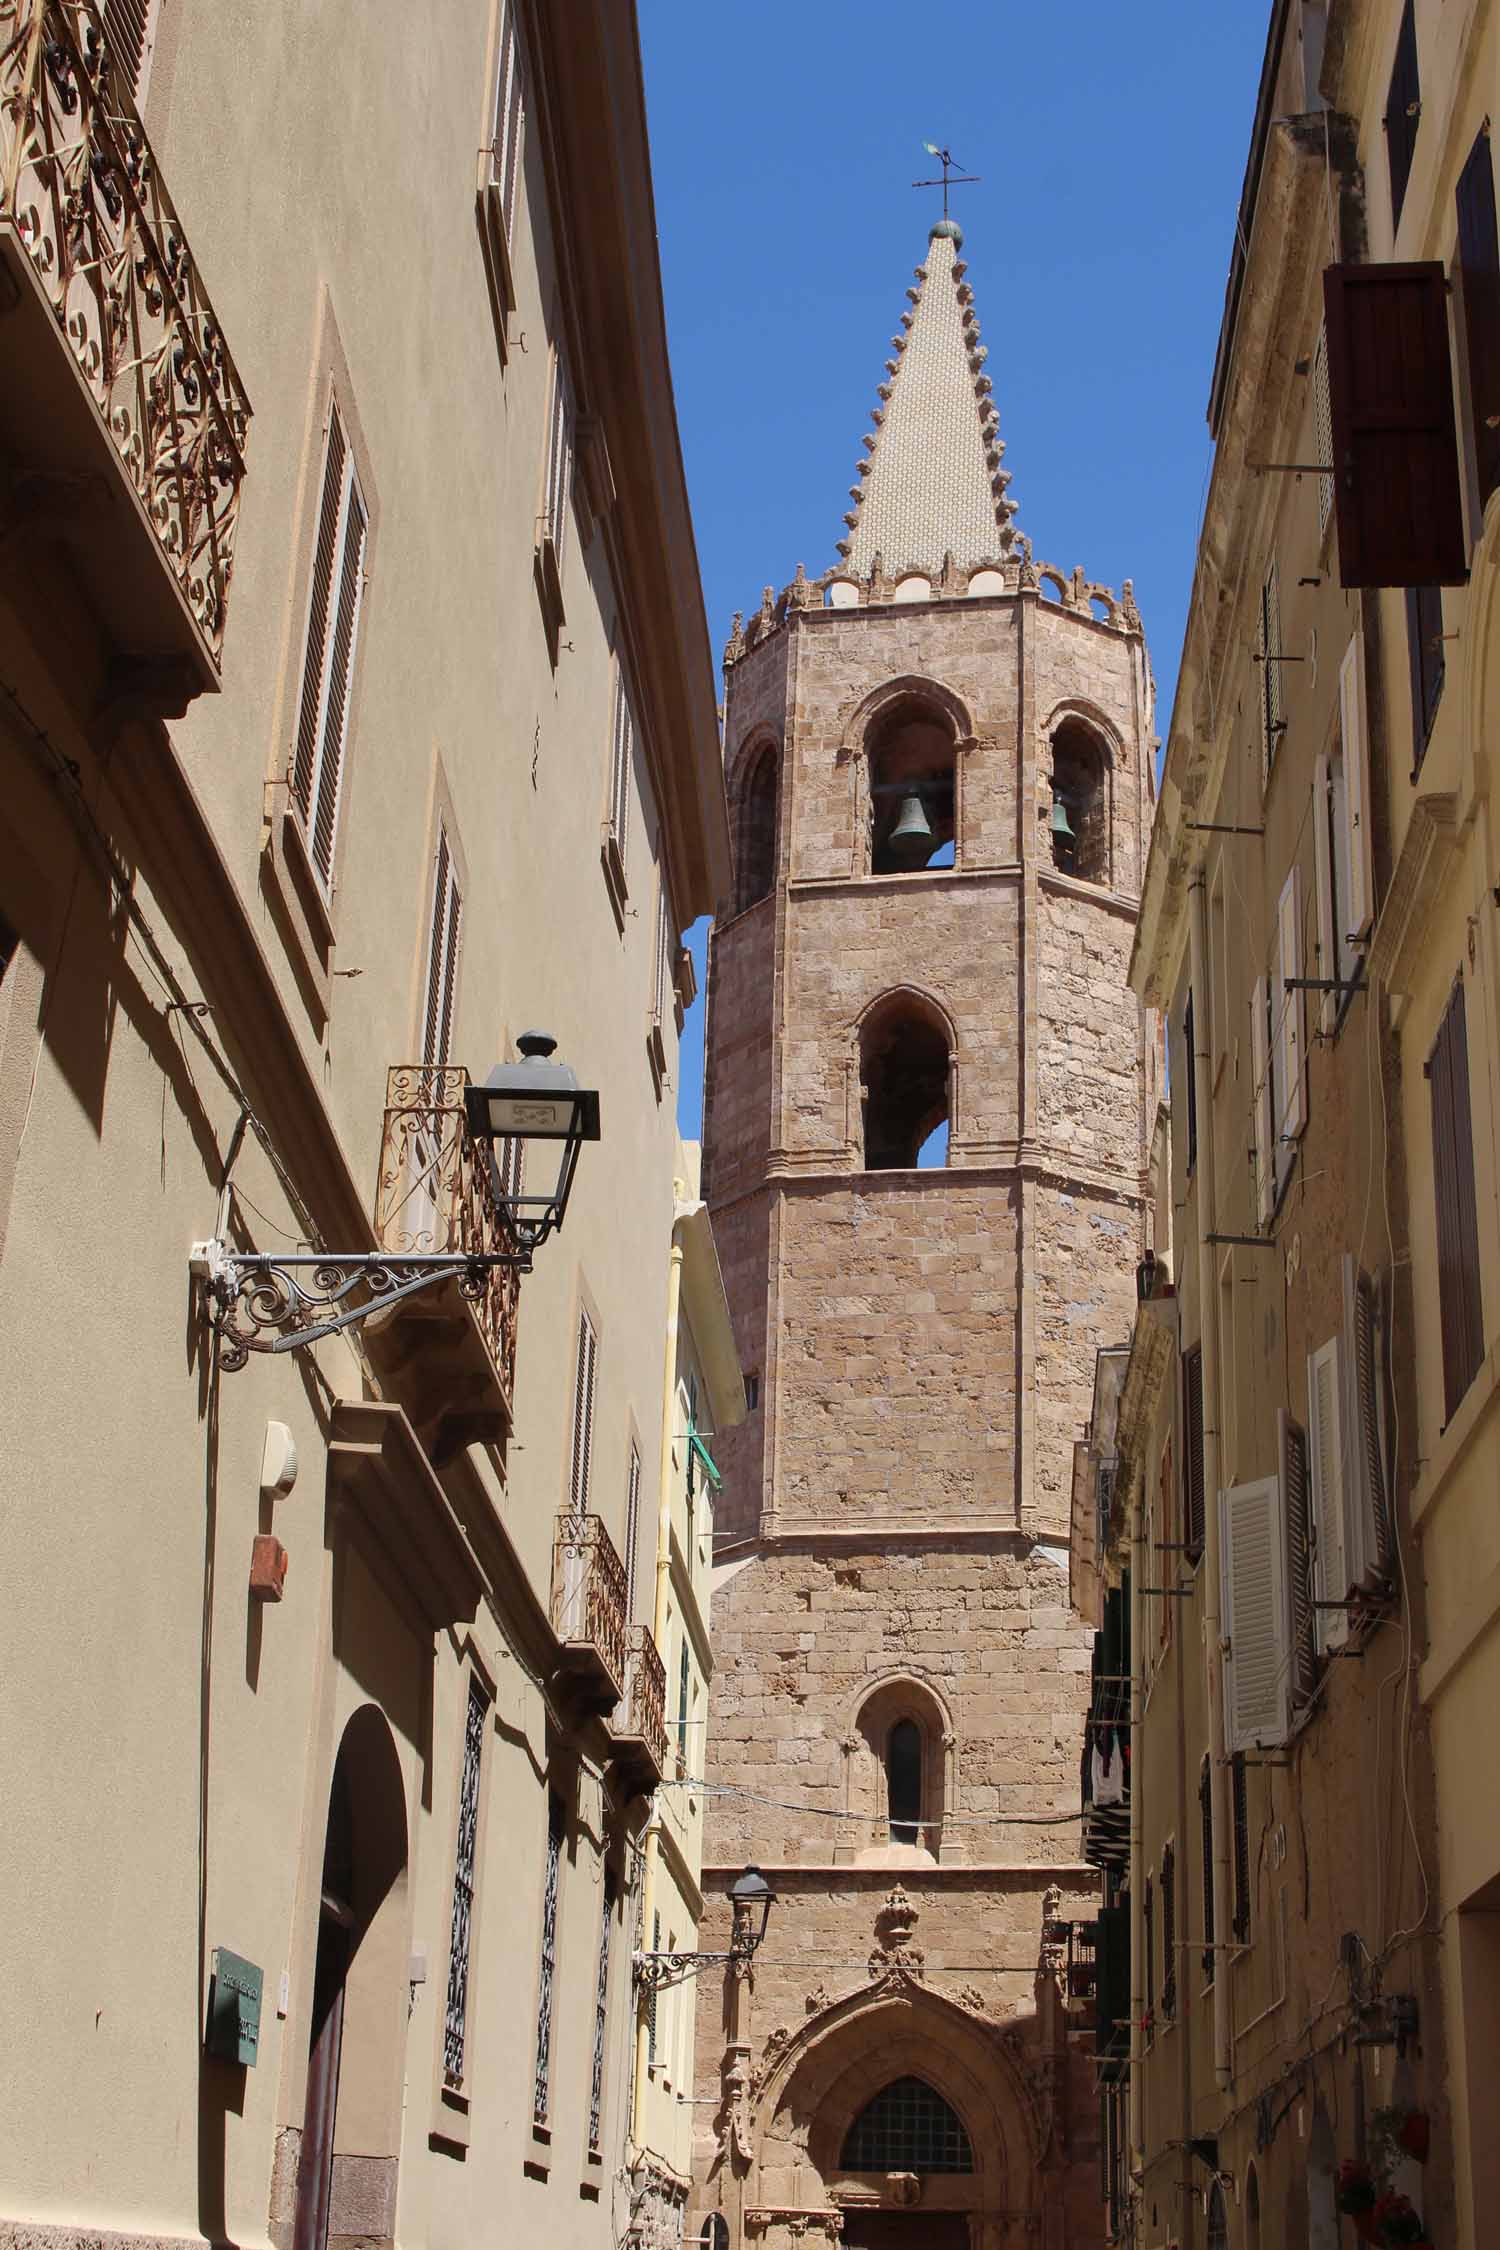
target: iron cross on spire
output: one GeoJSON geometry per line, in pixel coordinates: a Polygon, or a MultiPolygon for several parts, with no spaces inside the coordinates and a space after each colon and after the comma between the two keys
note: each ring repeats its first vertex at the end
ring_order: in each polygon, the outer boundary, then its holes
{"type": "Polygon", "coordinates": [[[976,184],[982,176],[968,174],[947,148],[941,148],[930,142],[923,142],[924,151],[941,162],[943,169],[941,179],[922,180],[912,183],[913,188],[941,187],[943,191],[943,214],[945,221],[949,216],[949,184],[976,184]]]}

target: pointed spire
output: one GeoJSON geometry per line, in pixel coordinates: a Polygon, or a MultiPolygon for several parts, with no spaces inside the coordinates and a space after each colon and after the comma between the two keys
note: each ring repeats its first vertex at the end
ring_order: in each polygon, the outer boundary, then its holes
{"type": "Polygon", "coordinates": [[[926,262],[917,271],[878,397],[845,524],[851,535],[837,549],[861,576],[867,576],[878,552],[890,577],[918,567],[937,575],[948,558],[963,570],[1007,556],[1015,545],[1015,503],[1006,496],[1011,476],[1006,469],[973,299],[959,255],[963,237],[955,221],[941,220],[931,229],[926,262]]]}

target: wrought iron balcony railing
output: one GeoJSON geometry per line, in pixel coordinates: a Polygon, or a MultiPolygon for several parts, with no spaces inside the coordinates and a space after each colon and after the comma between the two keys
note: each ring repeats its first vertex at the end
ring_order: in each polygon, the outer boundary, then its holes
{"type": "Polygon", "coordinates": [[[565,1511],[559,1515],[553,1556],[552,1623],[563,1646],[563,1664],[577,1676],[583,1695],[592,1708],[611,1712],[625,1691],[627,1670],[626,1576],[624,1566],[601,1519],[592,1513],[565,1511]]]}
{"type": "Polygon", "coordinates": [[[666,1773],[669,1758],[665,1668],[651,1632],[645,1624],[629,1628],[624,1695],[610,1722],[620,1761],[629,1766],[640,1788],[653,1789],[666,1773]]]}
{"type": "Polygon", "coordinates": [[[0,377],[0,406],[36,511],[51,520],[70,506],[79,511],[84,578],[131,656],[186,660],[196,679],[182,693],[213,684],[220,665],[250,405],[133,101],[92,0],[0,0],[0,305],[9,292],[7,365],[0,377]],[[137,504],[130,518],[149,529],[176,594],[131,581],[131,527],[114,512],[89,506],[111,446],[137,504]],[[58,367],[70,358],[75,380],[58,385],[58,367]],[[34,316],[11,323],[29,303],[34,316]]]}
{"type": "MultiPolygon", "coordinates": [[[[492,1253],[517,1247],[494,1195],[488,1151],[475,1145],[467,1130],[464,1101],[465,1069],[406,1063],[389,1069],[374,1226],[380,1246],[394,1255],[492,1253]]],[[[511,1425],[520,1277],[514,1268],[493,1267],[392,1307],[408,1353],[423,1351],[422,1390],[437,1416],[452,1426],[456,1437],[503,1443],[511,1425]],[[477,1339],[482,1357],[462,1348],[465,1330],[477,1339]]]]}

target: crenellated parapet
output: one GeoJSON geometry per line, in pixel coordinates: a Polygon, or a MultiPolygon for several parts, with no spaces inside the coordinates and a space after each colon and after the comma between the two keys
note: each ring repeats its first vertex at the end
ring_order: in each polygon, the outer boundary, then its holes
{"type": "Polygon", "coordinates": [[[778,593],[766,586],[758,609],[748,618],[736,611],[722,657],[725,671],[783,629],[789,617],[803,611],[846,610],[965,599],[994,599],[1030,595],[1127,636],[1141,636],[1144,628],[1129,578],[1118,593],[1103,583],[1090,580],[1081,565],[1069,573],[1033,557],[1030,541],[1021,535],[1011,553],[961,565],[950,551],[926,568],[907,568],[898,576],[889,576],[877,551],[867,575],[842,562],[811,579],[799,563],[793,580],[778,593]]]}

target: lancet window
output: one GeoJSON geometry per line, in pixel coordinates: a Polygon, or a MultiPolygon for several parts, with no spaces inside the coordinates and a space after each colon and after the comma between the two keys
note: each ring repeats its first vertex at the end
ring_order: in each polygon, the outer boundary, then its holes
{"type": "Polygon", "coordinates": [[[1104,748],[1092,730],[1081,721],[1071,718],[1063,720],[1052,739],[1050,834],[1052,861],[1058,870],[1088,882],[1108,884],[1110,877],[1110,840],[1108,766],[1104,748]]]}
{"type": "Polygon", "coordinates": [[[870,1013],[861,1029],[860,1062],[863,1120],[864,1166],[869,1171],[946,1165],[950,1093],[949,1035],[937,1012],[914,995],[900,994],[870,1013]]]}
{"type": "Polygon", "coordinates": [[[954,866],[956,853],[956,758],[952,729],[920,701],[902,699],[877,721],[868,740],[870,869],[873,874],[912,873],[954,866]]]}
{"type": "Polygon", "coordinates": [[[769,895],[775,881],[778,799],[778,764],[775,746],[768,744],[753,757],[741,787],[736,840],[736,911],[743,911],[769,895]]]}

